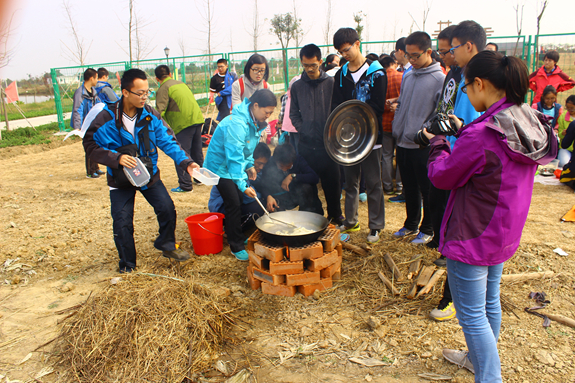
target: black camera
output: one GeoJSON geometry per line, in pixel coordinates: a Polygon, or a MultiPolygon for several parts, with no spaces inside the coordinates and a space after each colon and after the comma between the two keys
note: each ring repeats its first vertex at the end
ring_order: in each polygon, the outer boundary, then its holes
{"type": "MultiPolygon", "coordinates": [[[[451,136],[456,134],[458,130],[457,126],[454,120],[447,115],[443,113],[438,113],[431,121],[429,127],[427,128],[428,132],[434,135],[438,135],[451,136]]],[[[423,148],[428,146],[430,142],[424,133],[422,128],[421,130],[417,132],[414,138],[414,142],[419,145],[423,148]]]]}

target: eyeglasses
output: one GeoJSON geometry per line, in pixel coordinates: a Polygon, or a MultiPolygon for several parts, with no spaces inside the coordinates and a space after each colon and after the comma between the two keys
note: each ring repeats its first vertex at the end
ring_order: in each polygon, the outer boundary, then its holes
{"type": "Polygon", "coordinates": [[[473,81],[470,82],[465,84],[464,85],[464,86],[459,89],[465,94],[467,94],[467,87],[472,84],[473,84],[473,81]]]}
{"type": "Polygon", "coordinates": [[[455,50],[463,45],[467,44],[468,43],[463,43],[458,45],[454,47],[453,46],[450,50],[449,48],[449,54],[450,52],[453,56],[454,54],[454,52],[455,50]]]}
{"type": "Polygon", "coordinates": [[[451,50],[444,51],[436,50],[436,53],[441,57],[443,57],[449,53],[451,53],[451,54],[453,53],[449,51],[451,50]]]}
{"type": "Polygon", "coordinates": [[[136,93],[129,90],[128,91],[128,92],[133,94],[141,98],[141,99],[145,99],[149,97],[152,93],[152,91],[151,89],[147,89],[149,90],[140,93],[136,93]]]}
{"type": "Polygon", "coordinates": [[[317,64],[302,64],[303,68],[308,69],[312,69],[314,70],[318,68],[320,66],[317,64]]]}
{"type": "Polygon", "coordinates": [[[415,61],[419,59],[425,52],[421,52],[420,54],[415,54],[407,55],[409,60],[411,61],[415,61]]]}
{"type": "Polygon", "coordinates": [[[256,74],[263,74],[265,73],[265,69],[259,69],[251,68],[251,71],[255,73],[256,74]]]}
{"type": "MultiPolygon", "coordinates": [[[[342,56],[350,50],[353,46],[353,44],[351,45],[347,48],[342,50],[343,51],[338,51],[338,53],[341,57],[342,56]]],[[[354,43],[355,45],[355,42],[354,43]]]]}

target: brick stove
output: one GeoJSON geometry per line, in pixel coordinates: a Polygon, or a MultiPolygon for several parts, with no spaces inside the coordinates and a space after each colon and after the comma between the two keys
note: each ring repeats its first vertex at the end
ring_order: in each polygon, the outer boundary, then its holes
{"type": "Polygon", "coordinates": [[[322,291],[332,287],[332,281],[341,279],[342,251],[342,246],[340,242],[340,232],[331,224],[317,240],[301,247],[280,246],[268,243],[263,240],[260,231],[256,230],[249,238],[247,248],[249,256],[249,264],[247,268],[248,281],[253,290],[261,289],[264,294],[293,297],[297,291],[307,297],[311,295],[317,290],[322,291]]]}

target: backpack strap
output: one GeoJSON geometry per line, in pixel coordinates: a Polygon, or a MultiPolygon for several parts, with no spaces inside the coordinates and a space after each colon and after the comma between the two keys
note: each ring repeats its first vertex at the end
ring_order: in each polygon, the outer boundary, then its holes
{"type": "Polygon", "coordinates": [[[268,84],[264,79],[263,81],[264,85],[263,83],[263,88],[266,89],[268,88],[268,84]]]}
{"type": "Polygon", "coordinates": [[[240,91],[241,89],[240,94],[240,98],[243,98],[243,96],[245,88],[244,84],[244,80],[241,76],[239,79],[240,91]]]}

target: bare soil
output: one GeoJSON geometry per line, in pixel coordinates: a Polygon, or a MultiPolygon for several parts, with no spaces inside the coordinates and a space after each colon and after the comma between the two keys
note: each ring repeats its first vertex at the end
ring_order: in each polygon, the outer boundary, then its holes
{"type": "MultiPolygon", "coordinates": [[[[452,376],[454,382],[473,382],[473,374],[443,360],[441,353],[443,347],[465,349],[465,339],[456,319],[441,324],[428,318],[428,313],[439,302],[443,280],[423,299],[409,300],[404,298],[410,282],[395,283],[402,295],[393,298],[377,276],[377,271],[389,272],[382,259],[383,253],[390,253],[404,273],[408,268],[407,261],[415,254],[423,254],[424,264],[429,265],[439,256],[437,252],[394,239],[391,234],[401,227],[405,218],[404,204],[386,203],[386,225],[382,241],[373,247],[374,256],[363,261],[358,255],[345,251],[343,279],[317,297],[305,298],[299,294],[292,298],[269,296],[250,290],[246,282],[246,263],[235,260],[226,244],[220,255],[193,257],[178,267],[162,257],[152,246],[158,228],[153,209],[138,195],[135,214],[135,238],[138,251],[138,271],[199,280],[223,294],[236,309],[238,320],[233,334],[238,340],[229,343],[222,357],[235,371],[248,368],[257,382],[423,382],[418,373],[434,373],[452,376]],[[387,362],[385,366],[366,367],[350,362],[350,357],[370,357],[387,362]],[[374,330],[368,324],[370,317],[382,324],[374,330]]],[[[49,345],[35,350],[58,335],[58,321],[66,317],[55,312],[85,301],[89,293],[95,294],[117,274],[117,253],[113,241],[108,188],[104,179],[86,179],[84,169],[84,155],[80,141],[61,146],[4,149],[0,154],[0,372],[8,380],[52,382],[62,381],[60,366],[51,366],[49,345]],[[56,367],[53,373],[41,376],[49,367],[56,367]]],[[[531,291],[544,291],[551,302],[546,311],[575,318],[574,278],[575,254],[575,228],[572,223],[561,223],[560,219],[575,203],[575,194],[567,187],[535,184],[531,208],[518,253],[505,265],[504,274],[551,270],[556,274],[550,279],[502,284],[502,294],[517,307],[513,313],[504,313],[499,345],[504,382],[568,382],[575,376],[575,330],[554,322],[548,329],[542,328],[542,319],[526,314],[522,308],[535,305],[527,296],[531,291]],[[559,246],[570,255],[563,258],[552,251],[559,246]]],[[[178,212],[177,236],[187,250],[193,251],[184,217],[207,211],[209,186],[196,186],[193,193],[172,195],[178,212]]],[[[178,186],[173,162],[163,154],[159,165],[167,188],[178,186]]],[[[361,203],[360,220],[363,230],[352,234],[352,244],[364,243],[367,232],[367,206],[361,203]]],[[[212,369],[199,381],[222,382],[227,378],[212,369]]]]}

